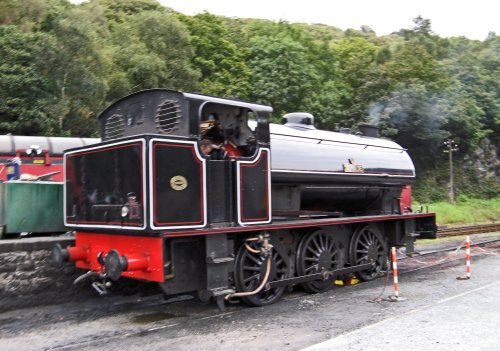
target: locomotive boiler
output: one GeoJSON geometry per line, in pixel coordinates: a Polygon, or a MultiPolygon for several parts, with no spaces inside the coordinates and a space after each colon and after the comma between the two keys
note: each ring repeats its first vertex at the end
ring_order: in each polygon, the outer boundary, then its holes
{"type": "Polygon", "coordinates": [[[410,252],[415,238],[433,238],[436,231],[434,214],[412,212],[405,194],[415,177],[413,164],[405,149],[391,141],[375,137],[367,132],[356,135],[315,130],[312,114],[294,113],[283,116],[283,125],[270,124],[271,107],[242,101],[162,89],[154,89],[135,93],[114,103],[99,115],[102,142],[91,146],[72,149],[65,152],[65,224],[76,231],[76,246],[64,248],[55,246],[52,259],[58,265],[71,260],[92,279],[94,288],[103,294],[112,281],[125,277],[158,282],[166,296],[193,294],[203,299],[213,298],[220,305],[238,298],[251,305],[266,305],[278,300],[286,288],[300,285],[308,292],[322,292],[332,287],[332,280],[355,274],[360,280],[372,280],[387,268],[388,246],[406,246],[410,252]]]}

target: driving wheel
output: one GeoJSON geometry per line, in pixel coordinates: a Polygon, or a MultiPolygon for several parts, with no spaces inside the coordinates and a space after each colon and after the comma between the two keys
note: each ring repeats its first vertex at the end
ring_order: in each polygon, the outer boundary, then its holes
{"type": "MultiPolygon", "coordinates": [[[[267,259],[259,253],[250,252],[243,244],[239,249],[235,261],[235,270],[234,274],[235,284],[238,292],[251,292],[258,288],[266,274],[267,268],[267,259]]],[[[271,253],[271,264],[268,282],[276,281],[285,279],[289,277],[289,266],[286,252],[280,243],[271,241],[273,247],[271,253]]],[[[267,289],[264,287],[258,294],[241,297],[244,302],[252,306],[262,306],[271,304],[275,302],[281,297],[284,292],[286,287],[280,287],[267,289]]],[[[259,245],[254,241],[247,244],[254,250],[259,250],[259,245]]]]}
{"type": "Polygon", "coordinates": [[[351,240],[350,247],[350,261],[352,266],[374,262],[374,267],[370,269],[357,272],[356,274],[359,279],[363,281],[369,281],[378,277],[382,270],[387,268],[387,246],[381,233],[377,227],[373,225],[367,225],[360,228],[354,235],[351,240]]]}
{"type": "MultiPolygon", "coordinates": [[[[299,245],[297,255],[297,272],[299,276],[308,275],[338,269],[343,267],[345,263],[345,249],[341,243],[335,239],[334,233],[324,230],[317,230],[301,238],[299,245]]],[[[313,293],[317,293],[326,291],[332,288],[333,284],[331,279],[327,280],[318,280],[301,284],[307,292],[313,293]]]]}

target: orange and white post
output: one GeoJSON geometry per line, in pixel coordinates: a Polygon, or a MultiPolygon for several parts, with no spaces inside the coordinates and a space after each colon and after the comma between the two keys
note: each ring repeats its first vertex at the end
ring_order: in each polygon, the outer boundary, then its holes
{"type": "Polygon", "coordinates": [[[471,273],[471,261],[470,242],[470,238],[468,235],[466,238],[466,279],[470,279],[471,273]]]}
{"type": "Polygon", "coordinates": [[[397,299],[399,298],[399,294],[398,277],[397,262],[396,253],[396,249],[397,248],[393,247],[391,249],[391,256],[393,272],[394,288],[394,298],[397,299]]]}

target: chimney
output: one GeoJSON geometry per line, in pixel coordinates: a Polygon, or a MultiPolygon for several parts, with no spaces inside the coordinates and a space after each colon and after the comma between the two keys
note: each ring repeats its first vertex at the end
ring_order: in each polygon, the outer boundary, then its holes
{"type": "Polygon", "coordinates": [[[378,138],[379,136],[379,127],[375,125],[366,123],[362,123],[364,124],[360,124],[358,127],[359,132],[364,136],[378,138]]]}

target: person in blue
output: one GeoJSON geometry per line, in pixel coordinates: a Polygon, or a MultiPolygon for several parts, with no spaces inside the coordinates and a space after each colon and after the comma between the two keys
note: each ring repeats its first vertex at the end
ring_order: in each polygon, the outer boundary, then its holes
{"type": "Polygon", "coordinates": [[[18,157],[14,157],[6,163],[7,171],[6,170],[7,176],[7,181],[14,180],[18,180],[20,175],[20,171],[21,159],[18,157]]]}

